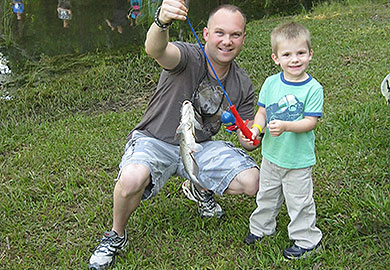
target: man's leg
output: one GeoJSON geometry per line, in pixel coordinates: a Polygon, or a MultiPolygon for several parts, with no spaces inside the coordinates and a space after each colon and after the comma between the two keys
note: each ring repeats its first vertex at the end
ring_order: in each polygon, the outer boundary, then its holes
{"type": "Polygon", "coordinates": [[[245,194],[251,196],[256,195],[259,185],[259,171],[258,169],[254,167],[254,168],[247,169],[239,173],[230,183],[227,190],[226,189],[225,194],[233,194],[231,195],[245,194]]]}
{"type": "Polygon", "coordinates": [[[171,145],[159,140],[142,135],[140,132],[134,131],[131,140],[126,144],[125,151],[120,166],[120,171],[118,175],[118,181],[115,186],[114,193],[113,226],[111,231],[106,232],[90,258],[89,265],[89,269],[105,269],[112,264],[119,250],[123,249],[127,242],[127,237],[125,227],[129,218],[133,212],[139,205],[141,200],[150,198],[156,195],[166,183],[171,175],[175,173],[179,154],[179,147],[171,145]]]}
{"type": "MultiPolygon", "coordinates": [[[[226,194],[243,194],[252,195],[256,194],[258,187],[259,171],[256,163],[244,150],[234,147],[232,143],[221,141],[209,141],[202,144],[204,150],[194,153],[195,159],[199,167],[199,171],[198,178],[203,191],[207,191],[212,194],[205,197],[205,202],[201,198],[197,198],[196,193],[195,185],[188,180],[183,183],[183,190],[186,196],[190,199],[198,202],[199,212],[211,213],[219,217],[223,212],[220,206],[215,201],[213,193],[221,195],[226,194]],[[209,205],[214,207],[210,208],[209,205]]],[[[177,174],[182,177],[189,178],[182,163],[179,166],[177,174]]]]}
{"type": "Polygon", "coordinates": [[[125,227],[130,216],[140,203],[145,189],[150,182],[150,174],[149,170],[146,165],[138,164],[130,164],[123,169],[118,181],[115,186],[114,193],[113,224],[112,230],[116,232],[120,237],[124,235],[125,227]]]}
{"type": "Polygon", "coordinates": [[[127,235],[125,229],[125,227],[130,216],[139,205],[143,194],[150,181],[150,172],[146,165],[138,164],[133,164],[131,163],[124,167],[121,172],[119,179],[115,186],[114,193],[113,226],[111,231],[106,232],[92,255],[89,262],[89,269],[105,269],[113,263],[118,252],[126,246],[127,242],[127,235]]]}

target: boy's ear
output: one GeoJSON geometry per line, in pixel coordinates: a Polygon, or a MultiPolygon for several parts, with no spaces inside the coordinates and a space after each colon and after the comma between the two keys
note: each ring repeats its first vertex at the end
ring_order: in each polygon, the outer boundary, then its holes
{"type": "Polygon", "coordinates": [[[271,56],[276,65],[279,65],[280,63],[280,62],[276,54],[274,53],[272,53],[271,56]]]}

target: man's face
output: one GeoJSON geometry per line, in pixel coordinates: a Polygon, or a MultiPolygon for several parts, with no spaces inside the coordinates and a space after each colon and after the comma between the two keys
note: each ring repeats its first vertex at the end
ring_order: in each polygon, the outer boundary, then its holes
{"type": "Polygon", "coordinates": [[[210,19],[207,27],[203,28],[203,36],[206,43],[206,51],[208,56],[213,64],[224,66],[229,65],[239,53],[244,43],[245,37],[245,28],[243,16],[238,12],[233,13],[225,9],[221,9],[214,14],[210,19]]]}

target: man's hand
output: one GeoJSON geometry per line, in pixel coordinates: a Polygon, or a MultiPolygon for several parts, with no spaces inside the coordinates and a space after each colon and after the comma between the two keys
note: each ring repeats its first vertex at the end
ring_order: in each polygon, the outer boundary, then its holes
{"type": "Polygon", "coordinates": [[[252,138],[250,139],[245,136],[241,131],[242,130],[237,130],[237,135],[239,140],[241,144],[246,150],[251,151],[255,149],[260,146],[261,143],[257,144],[259,145],[254,146],[253,141],[255,138],[261,141],[261,139],[259,136],[259,129],[255,127],[253,128],[249,128],[252,125],[253,121],[254,120],[250,120],[247,125],[250,131],[252,132],[252,138]]]}
{"type": "Polygon", "coordinates": [[[174,20],[178,20],[185,21],[186,19],[188,10],[186,6],[186,1],[184,0],[164,0],[162,3],[159,16],[159,21],[163,24],[167,24],[174,20]]]}

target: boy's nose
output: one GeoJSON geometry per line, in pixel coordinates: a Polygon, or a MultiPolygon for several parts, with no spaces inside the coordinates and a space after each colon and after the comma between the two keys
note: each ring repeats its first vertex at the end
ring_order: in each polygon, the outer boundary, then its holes
{"type": "Polygon", "coordinates": [[[298,59],[297,55],[293,54],[292,56],[292,60],[293,62],[297,62],[298,60],[298,59]]]}

